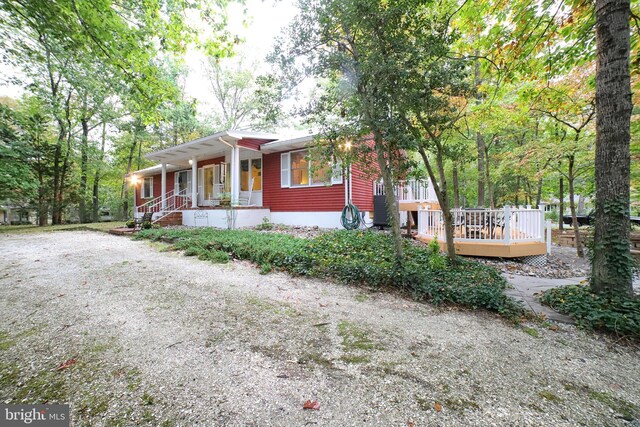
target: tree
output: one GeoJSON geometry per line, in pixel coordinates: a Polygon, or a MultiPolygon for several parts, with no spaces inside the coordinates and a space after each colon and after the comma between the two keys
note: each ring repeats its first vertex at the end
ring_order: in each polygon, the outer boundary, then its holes
{"type": "Polygon", "coordinates": [[[400,229],[399,210],[393,187],[401,173],[402,162],[407,158],[402,154],[397,135],[393,130],[398,125],[397,120],[392,114],[395,84],[402,67],[393,44],[407,38],[411,30],[417,29],[417,18],[426,19],[426,14],[414,15],[423,2],[405,1],[394,3],[359,0],[318,2],[311,0],[300,0],[299,5],[300,13],[288,30],[288,39],[278,43],[272,58],[279,63],[281,71],[288,73],[299,68],[300,61],[306,59],[301,73],[327,82],[328,91],[311,106],[323,125],[323,136],[334,140],[337,133],[346,138],[353,138],[353,142],[360,146],[355,148],[363,153],[374,152],[379,174],[384,181],[386,206],[389,215],[397,264],[401,265],[403,254],[403,245],[400,229]]]}
{"type": "Polygon", "coordinates": [[[282,87],[273,75],[255,75],[255,66],[246,66],[242,57],[233,58],[222,60],[216,57],[209,57],[204,64],[207,78],[210,84],[211,92],[217,101],[214,122],[218,129],[235,129],[248,126],[258,130],[270,130],[281,121],[283,115],[281,106],[282,92],[282,87]]]}
{"type": "Polygon", "coordinates": [[[632,294],[632,271],[633,261],[630,254],[629,241],[630,149],[630,121],[632,109],[629,65],[630,43],[630,0],[595,0],[596,20],[597,61],[596,78],[596,159],[595,163],[596,193],[594,252],[592,263],[591,286],[595,292],[613,291],[622,294],[632,294]]]}

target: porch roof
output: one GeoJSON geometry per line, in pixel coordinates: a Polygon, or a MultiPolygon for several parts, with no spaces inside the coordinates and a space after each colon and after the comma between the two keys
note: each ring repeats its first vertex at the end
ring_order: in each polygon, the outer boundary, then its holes
{"type": "Polygon", "coordinates": [[[199,159],[205,159],[222,156],[230,146],[233,147],[237,146],[239,141],[246,140],[273,141],[279,139],[278,135],[256,132],[236,130],[227,130],[210,135],[182,144],[147,154],[145,158],[162,163],[170,163],[179,167],[187,167],[189,164],[189,160],[195,157],[199,159]]]}

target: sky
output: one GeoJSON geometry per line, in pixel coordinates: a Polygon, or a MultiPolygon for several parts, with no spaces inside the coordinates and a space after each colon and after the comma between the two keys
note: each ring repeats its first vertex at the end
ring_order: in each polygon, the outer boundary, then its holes
{"type": "MultiPolygon", "coordinates": [[[[293,19],[297,11],[293,0],[247,0],[244,5],[237,3],[230,3],[228,10],[229,17],[228,22],[230,32],[239,36],[246,41],[238,47],[238,53],[244,55],[248,63],[256,63],[262,67],[269,67],[264,58],[270,51],[276,38],[281,32],[293,19]],[[246,7],[247,16],[243,11],[246,7]],[[243,25],[248,21],[249,25],[243,25]]],[[[215,101],[210,93],[209,86],[204,74],[202,63],[204,56],[201,52],[192,49],[186,54],[185,59],[190,71],[185,86],[185,91],[187,96],[198,100],[198,107],[200,115],[205,115],[210,112],[215,101]]],[[[20,71],[6,64],[0,64],[0,96],[19,97],[23,92],[23,87],[5,83],[5,77],[12,75],[20,75],[20,71]]]]}

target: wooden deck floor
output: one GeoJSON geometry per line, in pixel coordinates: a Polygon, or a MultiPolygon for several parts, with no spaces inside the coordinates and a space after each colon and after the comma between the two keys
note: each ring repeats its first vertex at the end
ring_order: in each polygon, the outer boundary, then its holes
{"type": "MultiPolygon", "coordinates": [[[[456,254],[469,256],[490,257],[513,258],[546,254],[546,243],[542,242],[520,242],[507,244],[495,242],[467,242],[469,241],[458,242],[454,242],[456,254]]],[[[428,244],[432,240],[422,236],[417,236],[418,239],[428,244]]],[[[439,242],[441,249],[446,250],[446,242],[439,242]]]]}

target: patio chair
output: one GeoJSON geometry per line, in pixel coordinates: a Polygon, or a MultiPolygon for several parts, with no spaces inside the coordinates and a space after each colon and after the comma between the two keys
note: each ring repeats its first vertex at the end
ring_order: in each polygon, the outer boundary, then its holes
{"type": "Polygon", "coordinates": [[[465,228],[465,237],[467,238],[480,239],[484,233],[486,225],[485,220],[484,210],[476,209],[470,210],[465,210],[464,224],[465,228]]]}
{"type": "Polygon", "coordinates": [[[145,222],[151,222],[153,217],[153,212],[145,212],[142,217],[135,218],[134,220],[134,224],[135,224],[134,228],[141,228],[141,225],[145,222]]]}

